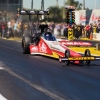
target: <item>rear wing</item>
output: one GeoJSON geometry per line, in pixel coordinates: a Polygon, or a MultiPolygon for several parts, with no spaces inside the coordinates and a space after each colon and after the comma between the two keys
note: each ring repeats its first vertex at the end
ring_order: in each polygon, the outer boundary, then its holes
{"type": "Polygon", "coordinates": [[[22,15],[49,15],[49,9],[48,9],[45,11],[39,10],[41,11],[31,10],[22,10],[18,9],[17,12],[17,14],[22,15]]]}

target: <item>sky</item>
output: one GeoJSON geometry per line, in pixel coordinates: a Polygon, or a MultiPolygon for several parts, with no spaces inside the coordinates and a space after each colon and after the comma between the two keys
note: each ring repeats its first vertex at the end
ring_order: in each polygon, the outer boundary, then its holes
{"type": "MultiPolygon", "coordinates": [[[[85,0],[85,7],[87,8],[88,7],[90,9],[96,9],[94,8],[99,9],[100,9],[100,0],[85,0]]],[[[46,9],[50,7],[48,6],[55,6],[56,4],[56,0],[44,0],[44,8],[46,9]]],[[[41,9],[41,0],[33,0],[33,9],[41,9]]],[[[23,7],[26,8],[31,8],[31,0],[23,0],[23,7]]],[[[64,0],[58,0],[58,4],[60,7],[64,5],[64,0]]],[[[84,1],[82,0],[76,0],[74,1],[79,1],[81,3],[84,1]]],[[[66,1],[67,0],[65,0],[65,1],[66,1]]]]}

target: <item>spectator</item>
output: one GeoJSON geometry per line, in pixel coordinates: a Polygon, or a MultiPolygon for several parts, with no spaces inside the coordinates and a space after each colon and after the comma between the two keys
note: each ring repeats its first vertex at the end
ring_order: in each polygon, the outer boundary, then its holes
{"type": "Polygon", "coordinates": [[[97,29],[97,33],[100,33],[100,23],[98,23],[97,29]]]}
{"type": "Polygon", "coordinates": [[[67,39],[68,37],[68,25],[67,24],[63,26],[63,34],[67,39]]]}
{"type": "Polygon", "coordinates": [[[17,36],[17,33],[18,23],[17,21],[14,25],[14,36],[17,36]]]}
{"type": "Polygon", "coordinates": [[[93,34],[93,25],[94,24],[90,23],[90,29],[92,32],[93,34]]]}
{"type": "Polygon", "coordinates": [[[82,33],[82,38],[85,38],[86,37],[85,32],[85,26],[83,26],[82,33]]]}
{"type": "MultiPolygon", "coordinates": [[[[93,32],[93,26],[94,25],[90,24],[90,34],[94,33],[93,32]]],[[[96,30],[95,31],[96,33],[96,30]]]]}
{"type": "Polygon", "coordinates": [[[86,30],[86,37],[89,38],[90,38],[90,26],[88,25],[87,24],[85,28],[86,30]]]}
{"type": "Polygon", "coordinates": [[[0,28],[1,38],[2,36],[2,24],[0,20],[0,28]]]}
{"type": "Polygon", "coordinates": [[[81,26],[77,25],[75,31],[75,37],[78,39],[80,36],[80,27],[81,26]]]}
{"type": "Polygon", "coordinates": [[[2,38],[4,38],[5,30],[5,26],[3,22],[2,24],[2,38]]]}
{"type": "Polygon", "coordinates": [[[93,33],[97,33],[97,26],[98,25],[94,24],[93,29],[93,33]]]}
{"type": "Polygon", "coordinates": [[[14,37],[13,32],[13,26],[11,21],[10,20],[7,24],[8,28],[9,33],[10,32],[9,36],[10,34],[10,37],[14,37]]]}

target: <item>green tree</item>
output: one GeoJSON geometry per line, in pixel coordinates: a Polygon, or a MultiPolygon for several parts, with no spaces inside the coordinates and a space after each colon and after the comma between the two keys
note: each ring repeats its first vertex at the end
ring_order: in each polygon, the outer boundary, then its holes
{"type": "Polygon", "coordinates": [[[59,7],[55,6],[51,6],[50,8],[49,6],[50,13],[49,20],[51,20],[57,22],[61,22],[62,20],[62,16],[61,9],[59,7]]]}

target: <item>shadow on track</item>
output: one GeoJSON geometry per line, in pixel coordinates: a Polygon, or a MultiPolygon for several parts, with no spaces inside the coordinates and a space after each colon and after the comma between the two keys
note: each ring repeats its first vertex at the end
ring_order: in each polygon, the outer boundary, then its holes
{"type": "MultiPolygon", "coordinates": [[[[98,66],[99,68],[100,64],[96,64],[92,63],[89,65],[88,66],[83,64],[78,64],[70,63],[69,65],[65,65],[65,63],[64,62],[60,63],[59,60],[60,59],[50,57],[43,55],[35,54],[37,55],[30,55],[32,56],[36,57],[34,56],[46,58],[49,60],[49,59],[52,60],[58,61],[59,64],[61,64],[61,66],[66,68],[66,67],[70,68],[68,67],[74,68],[72,67],[76,67],[83,68],[81,67],[88,68],[89,68],[97,66],[98,66]]],[[[97,63],[96,61],[95,63],[97,63]]]]}
{"type": "Polygon", "coordinates": [[[87,68],[96,67],[94,66],[99,67],[100,67],[100,64],[93,64],[93,63],[89,65],[79,64],[70,63],[69,65],[65,65],[64,61],[62,67],[82,67],[87,68]]]}

